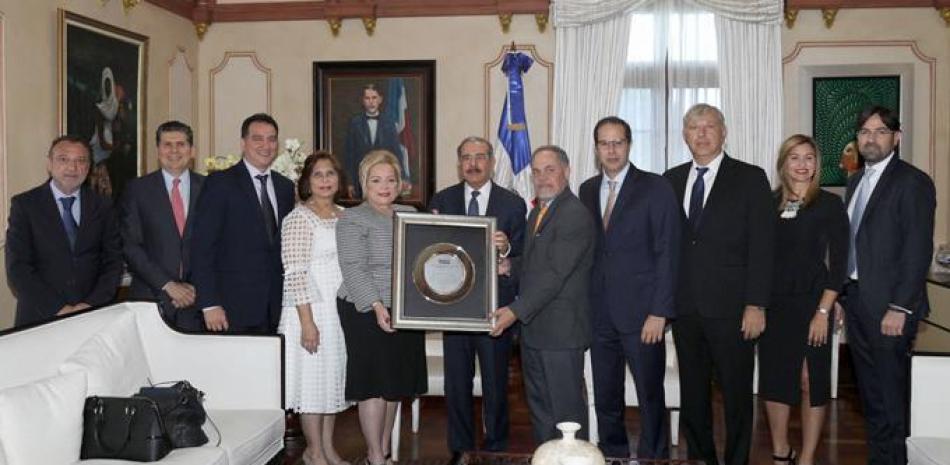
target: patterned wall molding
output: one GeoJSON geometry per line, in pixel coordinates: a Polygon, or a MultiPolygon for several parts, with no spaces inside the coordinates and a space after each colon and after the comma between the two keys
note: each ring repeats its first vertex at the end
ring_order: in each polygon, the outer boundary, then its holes
{"type": "Polygon", "coordinates": [[[261,63],[256,53],[251,51],[227,51],[224,55],[220,63],[209,71],[210,87],[209,97],[210,121],[209,127],[212,132],[210,139],[210,151],[208,155],[223,155],[227,153],[239,155],[239,127],[244,118],[256,112],[271,112],[272,71],[261,63]]]}
{"type": "Polygon", "coordinates": [[[501,70],[505,55],[511,50],[525,53],[533,59],[534,63],[524,77],[527,119],[532,146],[550,143],[550,132],[552,127],[554,78],[554,63],[542,57],[533,44],[520,44],[510,43],[502,46],[497,55],[490,61],[483,64],[484,82],[484,137],[494,143],[496,139],[501,108],[507,91],[507,78],[501,70]],[[536,94],[543,94],[544,108],[531,108],[531,102],[538,102],[536,94]],[[539,128],[537,119],[530,116],[545,115],[544,125],[539,128]]]}
{"type": "Polygon", "coordinates": [[[179,46],[174,55],[167,61],[168,71],[168,119],[179,120],[195,128],[196,122],[195,118],[197,101],[194,97],[197,93],[197,83],[195,79],[194,67],[189,63],[184,46],[179,46]]]}

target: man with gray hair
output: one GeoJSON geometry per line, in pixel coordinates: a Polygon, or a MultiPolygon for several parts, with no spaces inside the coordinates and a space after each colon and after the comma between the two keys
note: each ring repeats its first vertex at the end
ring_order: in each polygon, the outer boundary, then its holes
{"type": "Polygon", "coordinates": [[[714,376],[722,390],[726,429],[725,463],[732,465],[748,464],[753,424],[752,382],[755,339],[765,330],[765,309],[770,297],[776,214],[767,177],[761,168],[733,159],[722,151],[727,131],[722,113],[714,105],[696,104],[684,115],[683,136],[693,159],[664,173],[672,184],[682,210],[682,244],[676,294],[676,319],[673,324],[674,343],[679,361],[683,422],[689,458],[703,460],[708,464],[719,464],[713,439],[711,391],[714,376]]]}
{"type": "MultiPolygon", "coordinates": [[[[509,418],[507,399],[508,367],[513,331],[508,330],[495,339],[483,334],[444,332],[445,389],[448,418],[448,446],[453,455],[450,464],[460,463],[463,452],[475,450],[475,442],[472,393],[476,353],[478,358],[481,375],[485,432],[483,449],[489,451],[506,451],[508,446],[509,418]]],[[[525,225],[526,208],[524,200],[516,194],[492,182],[495,161],[491,144],[482,137],[470,136],[462,140],[457,149],[459,175],[462,181],[435,194],[428,208],[434,213],[475,216],[492,216],[496,218],[496,246],[501,257],[515,257],[521,254],[525,225]]],[[[517,291],[516,281],[508,276],[498,276],[498,304],[506,305],[514,301],[517,291]]]]}
{"type": "Polygon", "coordinates": [[[568,158],[564,150],[556,146],[541,146],[534,151],[531,162],[533,182],[538,201],[528,218],[528,231],[522,256],[504,260],[499,271],[517,278],[519,282],[519,299],[492,312],[496,322],[491,335],[498,337],[517,320],[522,323],[521,348],[526,397],[530,412],[534,439],[539,444],[559,436],[554,425],[560,422],[571,421],[581,424],[580,437],[587,438],[588,417],[584,378],[584,352],[590,344],[591,334],[588,287],[594,258],[595,228],[590,212],[568,188],[570,170],[568,158]]]}

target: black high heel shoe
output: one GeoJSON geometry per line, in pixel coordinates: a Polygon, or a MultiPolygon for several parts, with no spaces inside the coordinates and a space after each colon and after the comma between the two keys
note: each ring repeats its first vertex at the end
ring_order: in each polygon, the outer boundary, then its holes
{"type": "Polygon", "coordinates": [[[789,446],[789,450],[786,457],[776,455],[772,455],[772,459],[777,462],[785,462],[791,465],[797,465],[797,456],[795,450],[789,446]]]}

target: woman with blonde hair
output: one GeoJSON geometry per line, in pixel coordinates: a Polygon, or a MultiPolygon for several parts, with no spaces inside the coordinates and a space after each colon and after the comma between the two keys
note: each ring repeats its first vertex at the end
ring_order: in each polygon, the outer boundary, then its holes
{"type": "Polygon", "coordinates": [[[840,323],[843,315],[837,315],[836,323],[832,323],[834,304],[845,278],[848,247],[849,221],[842,199],[821,189],[819,183],[821,162],[817,144],[810,136],[796,134],[785,140],[780,148],[777,166],[779,185],[774,194],[778,220],[775,243],[775,260],[771,304],[768,309],[766,329],[758,344],[760,375],[759,395],[765,399],[773,446],[773,459],[776,465],[795,463],[813,465],[830,394],[831,334],[840,323]],[[796,455],[788,440],[788,426],[791,407],[799,404],[801,408],[803,438],[800,455],[796,455]]]}
{"type": "Polygon", "coordinates": [[[283,307],[278,332],[284,335],[285,353],[285,396],[287,408],[299,413],[307,447],[303,454],[304,465],[347,465],[336,452],[332,444],[335,414],[349,407],[344,397],[346,354],[344,338],[336,308],[335,295],[342,279],[337,257],[336,226],[341,208],[335,203],[345,186],[340,163],[328,152],[317,152],[307,157],[296,185],[300,204],[284,218],[281,230],[281,251],[284,273],[283,307]]]}
{"type": "Polygon", "coordinates": [[[367,446],[367,464],[374,465],[389,462],[390,442],[397,405],[401,399],[419,396],[427,391],[427,377],[423,333],[416,331],[395,331],[390,317],[393,243],[393,218],[397,211],[415,211],[412,207],[394,204],[401,190],[401,172],[398,160],[391,152],[376,149],[365,155],[359,167],[359,178],[364,202],[343,212],[337,226],[336,235],[343,280],[338,292],[337,306],[346,340],[347,351],[346,398],[358,402],[360,424],[367,446]]]}

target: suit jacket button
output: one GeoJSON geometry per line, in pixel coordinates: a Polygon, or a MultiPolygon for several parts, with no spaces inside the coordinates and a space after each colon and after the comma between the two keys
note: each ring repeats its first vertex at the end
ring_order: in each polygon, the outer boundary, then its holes
{"type": "Polygon", "coordinates": [[[691,245],[696,245],[697,243],[698,242],[694,239],[695,240],[691,240],[691,245]]]}

